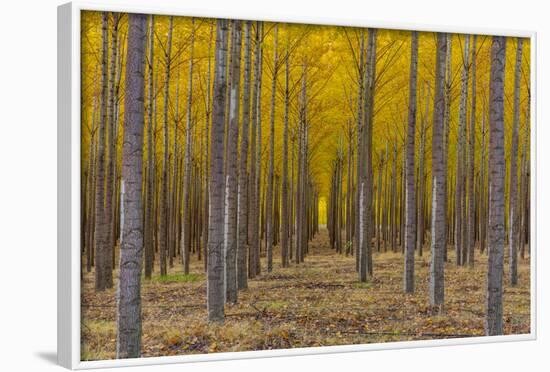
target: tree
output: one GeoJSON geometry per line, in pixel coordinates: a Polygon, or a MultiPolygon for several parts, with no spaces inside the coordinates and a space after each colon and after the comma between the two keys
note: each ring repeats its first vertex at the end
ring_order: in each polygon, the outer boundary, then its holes
{"type": "Polygon", "coordinates": [[[145,217],[144,240],[144,273],[146,278],[151,278],[153,267],[153,259],[154,255],[153,238],[154,220],[153,216],[154,204],[154,179],[155,175],[154,164],[155,150],[153,146],[153,103],[155,99],[153,91],[153,69],[154,47],[154,15],[151,15],[149,23],[148,56],[148,99],[147,114],[148,118],[147,139],[147,165],[146,188],[145,217]]]}
{"type": "Polygon", "coordinates": [[[285,59],[285,80],[284,103],[284,121],[283,138],[282,171],[282,217],[281,222],[282,226],[281,233],[281,261],[282,267],[288,267],[289,263],[289,226],[291,221],[289,203],[289,191],[288,168],[288,141],[289,119],[289,78],[290,70],[289,66],[290,62],[289,47],[289,40],[287,40],[285,59]]]}
{"type": "Polygon", "coordinates": [[[211,136],[210,175],[209,179],[210,199],[208,253],[207,276],[207,298],[208,320],[212,322],[224,322],[224,257],[223,253],[224,231],[224,177],[224,140],[225,130],[224,126],[226,93],[227,89],[227,60],[228,38],[228,20],[217,19],[215,62],[212,113],[211,136]]]}
{"type": "Polygon", "coordinates": [[[107,63],[108,55],[108,15],[105,11],[102,15],[102,38],[101,61],[101,79],[100,102],[100,118],[98,138],[97,168],[96,175],[95,212],[95,229],[94,234],[96,246],[95,251],[95,287],[97,291],[102,291],[108,288],[112,287],[112,272],[109,264],[111,256],[109,241],[109,229],[108,210],[105,206],[105,178],[106,148],[107,114],[108,84],[108,67],[107,63]]]}
{"type": "Polygon", "coordinates": [[[492,36],[489,105],[489,125],[490,129],[489,148],[489,211],[487,292],[486,313],[486,335],[490,336],[503,334],[503,286],[502,286],[504,258],[505,224],[505,209],[504,205],[505,195],[505,174],[506,170],[504,148],[504,87],[506,52],[506,38],[501,36],[492,36]]]}
{"type": "Polygon", "coordinates": [[[446,243],[446,220],[444,204],[446,203],[446,196],[442,180],[446,178],[446,169],[443,167],[444,163],[443,145],[444,139],[444,123],[445,101],[444,95],[445,75],[445,59],[447,51],[447,35],[443,33],[437,33],[437,41],[434,102],[432,133],[432,199],[431,246],[430,285],[430,304],[441,306],[444,301],[444,251],[446,243]]]}
{"type": "Polygon", "coordinates": [[[248,247],[247,243],[248,229],[248,194],[247,190],[248,180],[248,158],[249,136],[250,110],[251,56],[251,22],[246,20],[244,29],[245,37],[245,43],[243,89],[242,129],[240,148],[240,156],[238,186],[238,219],[237,223],[238,227],[237,266],[237,283],[238,289],[244,289],[248,287],[247,257],[248,247]]]}
{"type": "Polygon", "coordinates": [[[273,70],[271,96],[271,114],[270,121],[269,164],[266,201],[267,206],[266,211],[266,228],[267,243],[266,247],[267,263],[267,271],[272,272],[273,262],[272,252],[273,248],[273,230],[274,226],[273,219],[273,189],[275,141],[275,107],[276,89],[279,59],[278,61],[278,25],[275,25],[274,34],[274,47],[273,70]]]}
{"type": "Polygon", "coordinates": [[[225,190],[225,231],[224,248],[225,252],[226,296],[227,302],[232,303],[237,303],[237,269],[236,265],[237,253],[237,235],[238,181],[237,174],[238,152],[240,87],[240,65],[242,44],[241,39],[241,21],[232,21],[230,74],[231,80],[230,85],[229,122],[227,142],[227,157],[226,162],[227,172],[225,190]]]}
{"type": "Polygon", "coordinates": [[[359,278],[361,282],[367,281],[367,277],[372,275],[372,251],[371,247],[372,225],[372,138],[373,115],[376,74],[376,51],[377,29],[368,29],[367,54],[367,58],[365,70],[365,92],[363,97],[364,101],[364,122],[362,130],[362,144],[363,148],[362,159],[362,168],[360,186],[361,190],[360,197],[360,215],[361,227],[359,273],[359,278]]]}
{"type": "Polygon", "coordinates": [[[112,12],[112,23],[111,36],[109,78],[107,117],[107,153],[106,164],[107,168],[105,184],[105,205],[107,217],[108,231],[108,253],[105,257],[105,273],[109,288],[113,287],[112,271],[114,267],[114,257],[116,241],[115,233],[117,188],[116,187],[116,153],[117,149],[116,142],[116,130],[115,109],[117,98],[115,87],[116,83],[117,70],[118,36],[119,14],[112,12]]]}
{"type": "Polygon", "coordinates": [[[171,53],[173,26],[173,18],[172,15],[169,19],[169,28],[167,38],[167,44],[165,54],[165,71],[164,94],[164,118],[163,122],[164,134],[164,152],[162,168],[162,177],[160,209],[159,238],[160,262],[160,275],[164,277],[167,273],[167,248],[168,244],[167,240],[168,236],[168,169],[169,165],[168,152],[168,116],[170,77],[171,59],[171,53]]]}
{"type": "Polygon", "coordinates": [[[355,223],[354,240],[356,264],[356,271],[359,272],[360,264],[361,231],[361,194],[362,192],[360,187],[363,167],[361,166],[363,157],[363,138],[362,134],[363,130],[363,119],[364,115],[363,110],[364,80],[364,61],[365,57],[364,38],[364,31],[361,30],[359,53],[360,58],[358,68],[357,66],[358,82],[357,105],[357,144],[356,179],[356,192],[354,214],[355,223]]]}
{"type": "Polygon", "coordinates": [[[469,127],[469,143],[467,168],[468,172],[467,176],[468,194],[467,225],[466,244],[465,246],[467,250],[467,260],[470,267],[474,267],[475,245],[475,196],[474,191],[475,145],[476,113],[476,58],[477,35],[474,35],[472,45],[472,57],[471,70],[472,74],[471,89],[471,113],[469,127]]]}
{"type": "Polygon", "coordinates": [[[142,14],[129,14],[128,18],[129,25],[127,46],[125,106],[123,154],[122,159],[122,176],[125,192],[124,202],[123,237],[120,249],[120,276],[117,294],[117,358],[135,358],[140,356],[141,346],[141,300],[140,296],[143,244],[143,232],[142,173],[144,118],[144,78],[145,52],[147,37],[147,16],[142,14]]]}
{"type": "Polygon", "coordinates": [[[465,210],[465,166],[464,162],[465,156],[466,129],[467,113],[468,88],[469,78],[469,47],[470,35],[464,35],[464,41],[463,62],[461,78],[461,88],[459,114],[458,141],[458,145],[456,160],[455,211],[455,238],[456,264],[461,265],[465,264],[465,255],[466,251],[465,246],[466,217],[465,210]]]}
{"type": "Polygon", "coordinates": [[[191,242],[191,172],[192,142],[191,138],[192,130],[192,121],[191,123],[193,96],[193,78],[194,56],[195,32],[194,18],[192,24],[190,47],[188,86],[186,115],[184,164],[183,199],[183,222],[181,228],[182,241],[180,251],[182,255],[184,275],[189,273],[191,242]]]}
{"type": "Polygon", "coordinates": [[[405,229],[405,261],[404,290],[409,293],[414,292],[414,255],[416,239],[416,218],[415,177],[414,173],[415,167],[415,147],[416,125],[416,112],[417,104],[416,100],[418,47],[418,33],[414,30],[411,34],[411,53],[409,91],[408,124],[407,131],[406,154],[406,166],[405,170],[406,186],[405,199],[406,197],[405,212],[405,218],[406,222],[405,229]]]}
{"type": "Polygon", "coordinates": [[[512,140],[510,152],[509,192],[509,216],[508,220],[509,226],[509,239],[508,237],[510,259],[509,260],[509,279],[512,286],[517,285],[518,278],[517,267],[517,262],[519,239],[519,225],[520,217],[518,199],[518,181],[517,177],[518,171],[518,136],[520,116],[520,88],[521,80],[522,48],[523,40],[518,37],[517,43],[514,79],[513,125],[512,134],[512,140]]]}

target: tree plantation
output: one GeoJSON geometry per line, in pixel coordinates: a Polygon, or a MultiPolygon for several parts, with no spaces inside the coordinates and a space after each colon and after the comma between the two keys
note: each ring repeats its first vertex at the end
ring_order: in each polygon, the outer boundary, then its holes
{"type": "Polygon", "coordinates": [[[528,39],[490,36],[115,13],[82,12],[81,272],[82,286],[81,359],[86,360],[435,339],[530,333],[530,44],[528,39]]]}

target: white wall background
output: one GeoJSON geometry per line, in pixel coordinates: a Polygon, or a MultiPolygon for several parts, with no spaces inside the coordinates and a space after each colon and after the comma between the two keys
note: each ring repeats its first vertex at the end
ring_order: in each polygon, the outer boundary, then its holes
{"type": "MultiPolygon", "coordinates": [[[[56,353],[56,7],[61,0],[4,0],[0,29],[0,267],[0,369],[6,371],[49,371],[62,369],[55,365],[56,353]]],[[[232,13],[244,10],[272,14],[278,16],[293,15],[350,20],[397,22],[434,25],[535,30],[538,34],[538,101],[537,122],[538,162],[537,187],[540,192],[536,201],[538,206],[538,341],[369,352],[333,355],[249,360],[155,367],[136,367],[136,371],[178,371],[191,368],[195,371],[213,371],[223,367],[225,371],[285,371],[296,370],[337,371],[345,369],[378,370],[388,371],[409,369],[427,371],[472,371],[485,369],[502,371],[541,370],[548,361],[550,346],[550,324],[548,297],[550,282],[550,269],[545,268],[549,260],[550,229],[546,228],[546,217],[550,217],[549,194],[543,191],[549,185],[544,165],[550,163],[550,150],[545,147],[550,139],[548,126],[549,78],[546,69],[550,67],[550,25],[545,1],[527,0],[456,0],[452,1],[408,0],[331,0],[275,0],[269,1],[247,0],[162,0],[162,6],[195,4],[202,9],[221,9],[232,13]]],[[[121,4],[147,3],[147,1],[125,0],[121,4]]]]}

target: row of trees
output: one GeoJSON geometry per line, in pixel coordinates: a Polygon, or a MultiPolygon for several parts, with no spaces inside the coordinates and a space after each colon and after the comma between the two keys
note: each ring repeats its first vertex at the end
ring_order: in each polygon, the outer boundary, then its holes
{"type": "Polygon", "coordinates": [[[504,129],[505,99],[504,87],[506,38],[493,38],[491,46],[490,67],[483,77],[489,81],[482,88],[489,87],[488,103],[484,94],[481,111],[477,105],[477,60],[482,58],[477,35],[464,35],[461,46],[460,80],[456,79],[452,69],[452,35],[437,34],[437,44],[434,98],[430,93],[430,82],[422,86],[425,104],[424,112],[418,114],[418,32],[411,32],[407,116],[403,120],[403,135],[392,143],[393,153],[388,154],[388,146],[378,154],[376,176],[372,168],[371,118],[367,115],[372,110],[372,80],[376,81],[375,70],[370,66],[368,56],[376,59],[376,50],[369,38],[376,38],[376,30],[370,30],[365,54],[362,35],[360,46],[359,91],[357,95],[357,127],[353,128],[349,121],[343,129],[335,153],[328,205],[328,225],[331,245],[338,253],[356,254],[359,280],[366,281],[372,274],[372,248],[387,250],[388,244],[394,252],[400,249],[404,254],[404,292],[414,292],[414,270],[415,250],[421,257],[427,236],[431,246],[430,302],[441,307],[444,302],[444,265],[449,247],[455,246],[456,264],[474,266],[476,246],[483,253],[489,246],[489,267],[487,297],[487,334],[502,334],[502,271],[505,243],[508,249],[509,285],[516,286],[518,279],[518,253],[524,260],[529,241],[530,190],[529,139],[529,90],[522,103],[521,86],[525,78],[523,63],[523,40],[517,38],[513,71],[513,96],[509,151],[505,151],[504,129]],[[429,174],[426,170],[426,137],[429,126],[432,132],[431,161],[431,190],[425,186],[429,174]],[[452,110],[454,79],[459,88],[458,123],[453,129],[452,110]],[[520,120],[522,105],[525,109],[525,123],[521,156],[518,149],[520,120]],[[342,179],[345,160],[344,136],[347,141],[347,180],[342,179]],[[456,143],[453,154],[450,149],[449,136],[455,134],[456,143]],[[451,167],[448,160],[453,155],[456,168],[451,167]],[[481,136],[481,145],[476,145],[476,136],[481,136]],[[419,115],[421,124],[418,131],[416,123],[419,115]],[[433,101],[432,118],[428,115],[433,101]],[[352,167],[355,155],[357,167],[352,167]],[[370,243],[363,247],[363,239],[370,243]],[[364,215],[371,216],[364,222],[364,215]]]}
{"type": "Polygon", "coordinates": [[[84,52],[84,66],[95,66],[83,83],[83,118],[83,147],[82,242],[83,264],[88,272],[95,268],[96,291],[112,287],[117,247],[119,252],[118,357],[140,356],[140,275],[150,278],[158,267],[161,277],[177,266],[188,275],[192,258],[203,261],[207,276],[208,320],[216,322],[224,320],[224,304],[238,302],[238,291],[247,288],[247,280],[274,267],[273,245],[281,244],[280,265],[303,262],[323,218],[319,205],[326,204],[330,242],[338,252],[355,255],[359,280],[366,281],[373,276],[373,250],[404,251],[404,290],[414,292],[414,253],[422,254],[425,241],[431,244],[430,302],[439,306],[444,303],[444,266],[448,244],[455,246],[458,265],[473,264],[476,241],[481,251],[488,247],[489,262],[487,334],[502,334],[502,259],[508,230],[511,285],[517,282],[517,251],[523,256],[529,237],[529,188],[528,113],[525,109],[523,136],[519,131],[522,108],[528,107],[521,39],[516,44],[511,141],[504,158],[505,77],[506,39],[444,34],[390,33],[373,29],[353,30],[239,21],[192,19],[101,13],[84,20],[83,27],[101,27],[84,52]],[[461,47],[462,53],[452,53],[452,43],[461,47]],[[480,110],[477,105],[478,87],[482,89],[480,110]],[[260,255],[266,255],[266,268],[260,266],[260,255]],[[503,185],[508,163],[508,191],[503,185]],[[410,42],[410,54],[401,50],[410,42]],[[503,210],[508,196],[508,214],[503,210]],[[390,123],[380,129],[380,121],[390,123]],[[340,42],[320,43],[327,39],[340,42]]]}

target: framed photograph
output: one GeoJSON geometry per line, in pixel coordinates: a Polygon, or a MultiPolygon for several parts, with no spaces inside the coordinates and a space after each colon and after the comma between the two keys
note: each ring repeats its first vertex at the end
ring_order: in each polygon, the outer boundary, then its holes
{"type": "Polygon", "coordinates": [[[73,369],[158,364],[526,340],[536,338],[535,262],[536,98],[536,33],[527,31],[493,30],[317,19],[300,16],[280,18],[257,14],[228,14],[154,5],[124,6],[74,2],[58,7],[58,356],[60,365],[73,369]]]}

